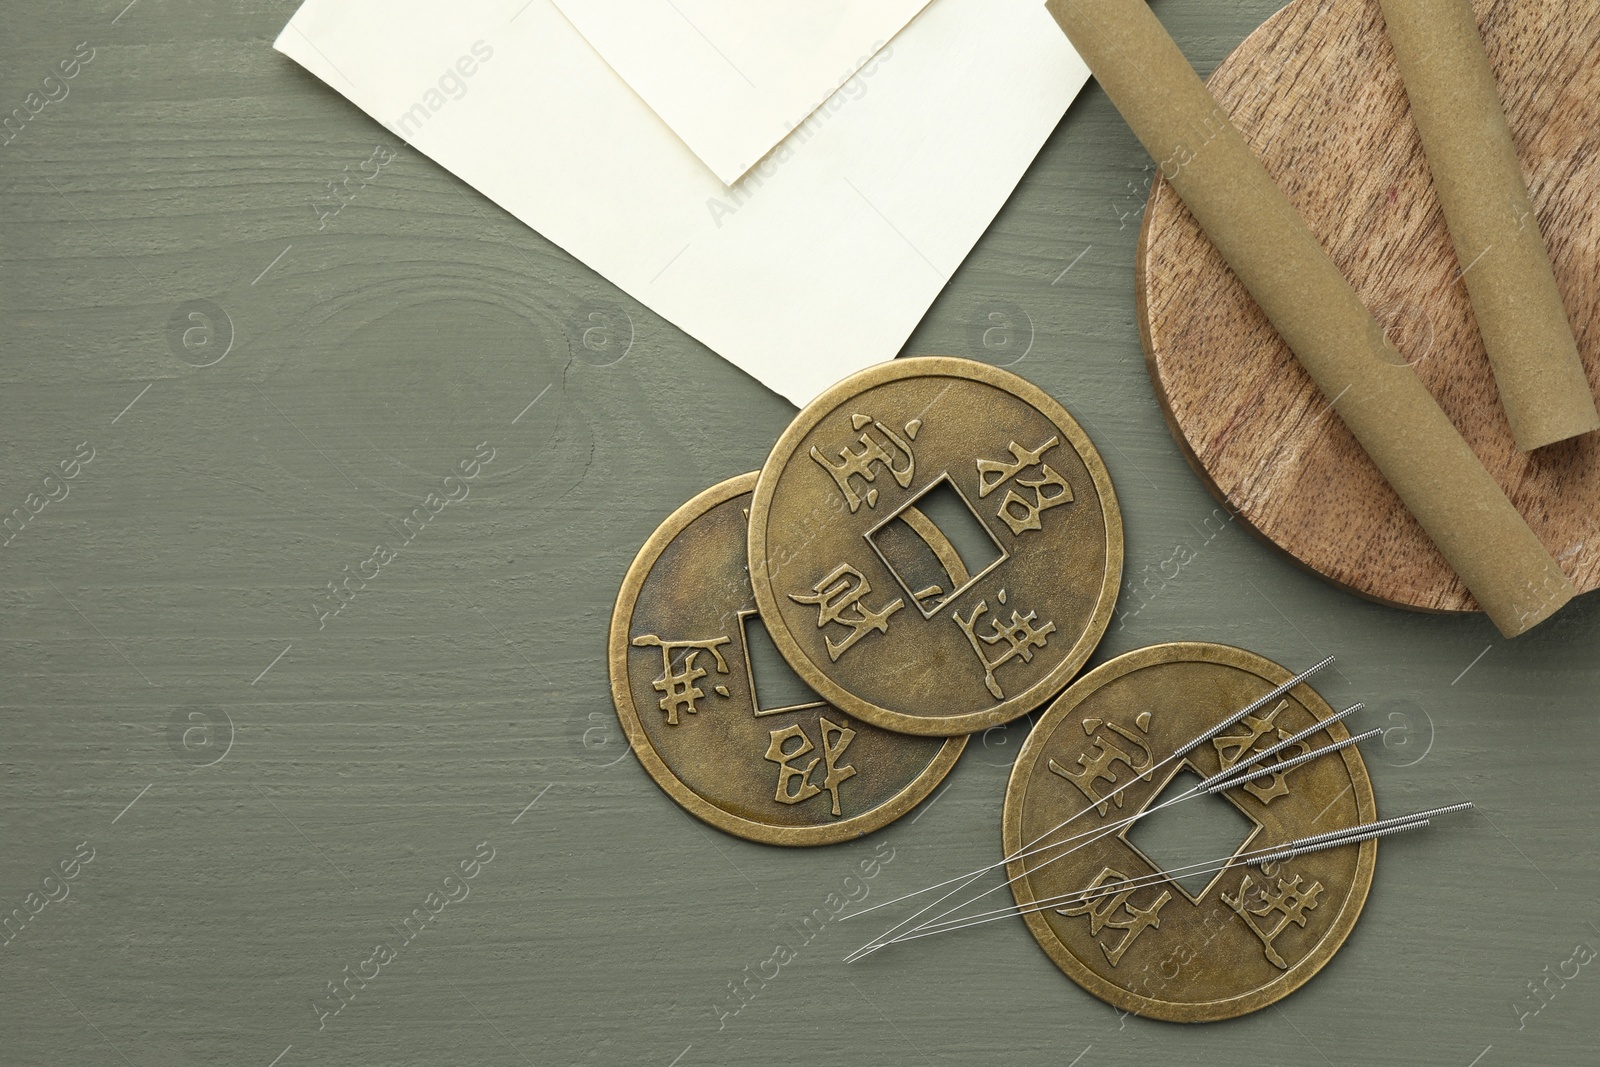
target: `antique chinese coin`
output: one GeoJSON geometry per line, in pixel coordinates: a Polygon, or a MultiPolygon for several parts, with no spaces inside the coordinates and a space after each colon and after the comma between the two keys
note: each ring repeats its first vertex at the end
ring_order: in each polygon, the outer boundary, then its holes
{"type": "MultiPolygon", "coordinates": [[[[1238,859],[1217,871],[1223,858],[1376,819],[1374,796],[1361,755],[1353,746],[1212,795],[1199,795],[1125,826],[1119,823],[1225,768],[1255,766],[1255,754],[1334,714],[1328,704],[1306,684],[1204,741],[1180,760],[1161,765],[1175,750],[1291,678],[1292,672],[1253,653],[1218,644],[1176,643],[1148,647],[1117,657],[1079,680],[1048,708],[1018,754],[1005,798],[1003,834],[1013,895],[1033,936],[1057,965],[1084,989],[1120,1009],[1151,1018],[1189,1022],[1226,1019],[1266,1007],[1301,986],[1328,962],[1355,925],[1372,881],[1378,842],[1372,840],[1256,866],[1238,859]],[[1053,850],[1019,854],[1098,828],[1106,829],[1053,850]]],[[[1263,763],[1275,766],[1350,735],[1342,723],[1332,723],[1263,763]]]]}
{"type": "Polygon", "coordinates": [[[1060,691],[1092,652],[1110,621],[1124,561],[1120,511],[1103,461],[1083,430],[1050,395],[1011,373],[963,359],[927,356],[880,364],[843,380],[808,405],[783,434],[759,475],[749,525],[749,555],[756,600],[779,650],[804,680],[834,706],[890,730],[937,736],[985,729],[1020,717],[1060,691]]]}
{"type": "Polygon", "coordinates": [[[885,731],[825,703],[794,676],[772,645],[751,592],[745,560],[747,511],[757,474],[749,473],[710,488],[676,510],[646,542],[626,575],[612,618],[608,650],[613,696],[622,727],[643,767],[673,799],[704,822],[747,839],[781,845],[818,845],[855,838],[888,824],[927,797],[954,764],[967,738],[912,737],[885,731]]]}

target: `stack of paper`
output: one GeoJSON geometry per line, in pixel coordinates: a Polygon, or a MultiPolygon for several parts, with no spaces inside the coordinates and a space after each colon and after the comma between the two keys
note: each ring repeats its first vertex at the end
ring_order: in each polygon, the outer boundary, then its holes
{"type": "Polygon", "coordinates": [[[929,2],[923,0],[642,0],[554,0],[593,48],[724,182],[734,183],[864,66],[929,2]]]}
{"type": "Polygon", "coordinates": [[[765,0],[759,4],[687,0],[488,0],[468,7],[411,0],[307,0],[275,45],[404,139],[639,300],[798,405],[854,369],[892,358],[1004,201],[1087,77],[1087,70],[1036,0],[932,0],[847,0],[765,0]]]}

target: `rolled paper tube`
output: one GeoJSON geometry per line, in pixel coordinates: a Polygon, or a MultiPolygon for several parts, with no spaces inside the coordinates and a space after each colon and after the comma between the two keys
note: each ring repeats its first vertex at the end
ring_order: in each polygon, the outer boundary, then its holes
{"type": "Polygon", "coordinates": [[[1600,428],[1600,420],[1528,194],[1470,0],[1379,0],[1443,213],[1514,438],[1524,452],[1600,428]]]}
{"type": "Polygon", "coordinates": [[[1171,185],[1395,491],[1504,636],[1521,634],[1553,613],[1576,593],[1570,582],[1364,306],[1143,0],[1049,0],[1047,7],[1171,185]]]}

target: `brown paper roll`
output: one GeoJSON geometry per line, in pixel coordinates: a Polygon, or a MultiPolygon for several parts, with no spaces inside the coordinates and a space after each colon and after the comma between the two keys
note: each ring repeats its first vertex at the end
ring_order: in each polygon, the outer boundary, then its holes
{"type": "Polygon", "coordinates": [[[1527,451],[1600,428],[1600,420],[1528,194],[1470,0],[1380,0],[1380,5],[1469,296],[1517,447],[1527,451]]]}
{"type": "Polygon", "coordinates": [[[1503,634],[1514,637],[1545,619],[1574,595],[1575,589],[1369,313],[1143,0],[1049,0],[1046,6],[1183,201],[1385,477],[1503,634]]]}

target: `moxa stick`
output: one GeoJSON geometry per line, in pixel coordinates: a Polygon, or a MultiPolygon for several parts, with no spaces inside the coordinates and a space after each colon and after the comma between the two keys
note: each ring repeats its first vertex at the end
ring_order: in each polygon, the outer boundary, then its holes
{"type": "Polygon", "coordinates": [[[1384,19],[1474,313],[1517,446],[1525,452],[1600,428],[1600,419],[1527,190],[1470,0],[1379,0],[1384,19]]]}
{"type": "Polygon", "coordinates": [[[1049,0],[1047,7],[1181,199],[1401,499],[1502,633],[1509,637],[1525,632],[1565,604],[1576,590],[1365,307],[1143,0],[1049,0]]]}

